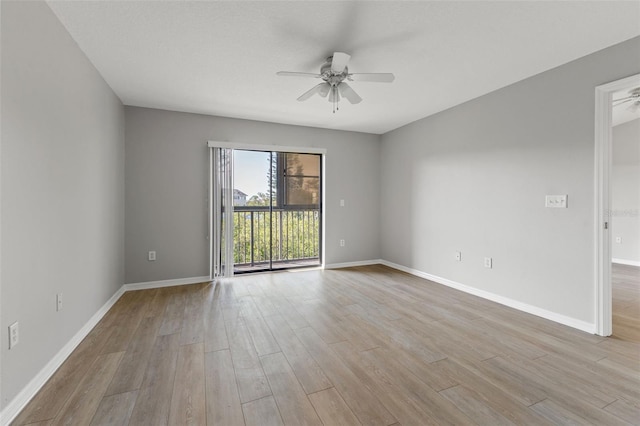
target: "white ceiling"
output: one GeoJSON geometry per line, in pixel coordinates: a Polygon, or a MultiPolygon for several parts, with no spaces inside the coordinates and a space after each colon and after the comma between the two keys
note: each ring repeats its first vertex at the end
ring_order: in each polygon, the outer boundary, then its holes
{"type": "Polygon", "coordinates": [[[309,126],[376,133],[383,133],[640,34],[640,1],[566,1],[428,2],[222,1],[48,1],[50,7],[123,102],[130,105],[309,126]],[[335,115],[326,99],[315,97],[301,104],[295,98],[318,82],[313,79],[279,77],[274,74],[279,70],[315,72],[333,50],[351,53],[350,72],[393,72],[397,79],[391,84],[356,82],[351,84],[365,101],[354,106],[343,101],[335,115]]]}

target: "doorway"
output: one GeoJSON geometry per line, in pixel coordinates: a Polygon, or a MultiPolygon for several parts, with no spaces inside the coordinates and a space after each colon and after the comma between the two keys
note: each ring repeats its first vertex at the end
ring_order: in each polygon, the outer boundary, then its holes
{"type": "Polygon", "coordinates": [[[323,230],[323,152],[306,152],[300,149],[282,149],[274,150],[272,146],[237,146],[227,149],[228,143],[210,143],[211,153],[210,227],[212,278],[232,275],[318,266],[322,266],[323,230]]]}
{"type": "Polygon", "coordinates": [[[613,95],[622,90],[640,86],[640,74],[596,87],[595,92],[596,107],[595,124],[595,251],[595,310],[596,334],[603,336],[610,336],[613,330],[612,319],[612,236],[610,231],[612,216],[612,199],[611,180],[612,158],[612,113],[613,95]]]}

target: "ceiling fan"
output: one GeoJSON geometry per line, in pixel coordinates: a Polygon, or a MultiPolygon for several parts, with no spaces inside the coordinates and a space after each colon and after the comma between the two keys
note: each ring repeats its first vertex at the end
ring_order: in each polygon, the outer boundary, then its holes
{"type": "Polygon", "coordinates": [[[617,99],[613,99],[613,106],[615,107],[620,106],[626,104],[631,103],[628,107],[628,109],[634,112],[640,109],[640,86],[629,91],[627,96],[617,99]]]}
{"type": "Polygon", "coordinates": [[[323,79],[323,82],[318,84],[297,98],[298,101],[305,101],[315,94],[325,97],[333,104],[333,113],[339,108],[340,97],[346,98],[351,104],[357,104],[363,100],[349,85],[346,81],[354,81],[377,82],[389,83],[394,81],[395,77],[392,73],[350,73],[347,66],[351,56],[342,52],[335,52],[333,55],[328,57],[325,63],[321,66],[319,74],[300,72],[293,72],[281,71],[276,74],[280,76],[306,77],[323,79]]]}

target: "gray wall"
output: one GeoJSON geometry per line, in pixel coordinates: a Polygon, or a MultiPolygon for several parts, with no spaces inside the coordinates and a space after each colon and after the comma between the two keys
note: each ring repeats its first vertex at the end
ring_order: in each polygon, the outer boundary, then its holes
{"type": "Polygon", "coordinates": [[[208,153],[206,142],[210,140],[260,144],[326,148],[326,264],[379,259],[379,188],[380,144],[378,135],[311,128],[132,107],[126,107],[126,283],[133,283],[203,276],[208,275],[207,206],[208,153]],[[151,249],[157,251],[157,261],[147,261],[147,254],[151,249]],[[346,247],[339,247],[339,239],[346,239],[346,247]],[[345,199],[345,207],[339,207],[339,199],[345,199]]]}
{"type": "Polygon", "coordinates": [[[44,2],[9,2],[3,1],[1,17],[2,60],[1,79],[2,94],[1,161],[2,208],[1,215],[2,251],[1,370],[2,407],[6,406],[121,286],[124,279],[124,107],[44,2]],[[7,326],[15,321],[20,323],[20,343],[8,351],[7,326]],[[56,312],[56,292],[64,295],[63,311],[56,312]]]}
{"type": "Polygon", "coordinates": [[[594,87],[640,72],[640,38],[636,38],[530,78],[386,134],[382,136],[381,222],[382,258],[396,263],[589,323],[594,323],[594,87]],[[568,194],[568,209],[544,208],[545,194],[568,194]],[[482,267],[484,256],[493,258],[493,270],[482,267]],[[462,251],[462,262],[455,262],[454,251],[462,251]]]}
{"type": "Polygon", "coordinates": [[[613,162],[611,175],[612,195],[612,258],[640,263],[640,118],[632,121],[613,127],[613,162]],[[616,237],[620,237],[622,242],[616,243],[616,237]]]}

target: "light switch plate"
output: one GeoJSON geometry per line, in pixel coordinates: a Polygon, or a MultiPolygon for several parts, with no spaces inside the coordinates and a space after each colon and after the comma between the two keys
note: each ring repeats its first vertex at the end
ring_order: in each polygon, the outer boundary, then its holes
{"type": "Polygon", "coordinates": [[[568,196],[566,194],[564,195],[546,195],[545,200],[545,207],[550,208],[566,208],[568,207],[567,200],[568,196]]]}
{"type": "Polygon", "coordinates": [[[18,322],[15,322],[9,326],[9,349],[11,349],[16,346],[19,342],[19,333],[18,322]]]}

